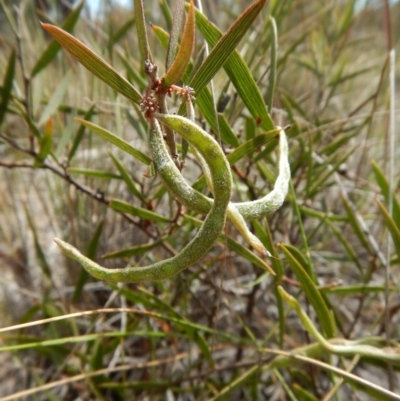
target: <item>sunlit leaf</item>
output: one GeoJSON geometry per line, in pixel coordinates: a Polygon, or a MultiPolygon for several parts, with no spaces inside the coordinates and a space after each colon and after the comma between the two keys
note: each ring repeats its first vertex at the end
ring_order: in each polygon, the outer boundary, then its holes
{"type": "Polygon", "coordinates": [[[60,43],[62,47],[72,54],[77,60],[91,72],[104,82],[129,99],[136,103],[139,103],[142,97],[138,91],[123,77],[115,71],[112,67],[85,45],[73,36],[61,29],[55,26],[48,24],[42,24],[42,27],[60,43]]]}
{"type": "Polygon", "coordinates": [[[147,32],[143,6],[143,0],[134,0],[134,9],[136,24],[137,31],[137,35],[139,42],[139,46],[143,62],[144,61],[148,60],[152,61],[152,57],[150,49],[148,42],[147,32]]]}
{"type": "MultiPolygon", "coordinates": [[[[249,68],[237,50],[233,50],[230,54],[230,57],[224,60],[223,66],[228,76],[241,98],[253,117],[262,128],[266,130],[270,130],[274,128],[273,122],[268,112],[262,96],[249,68]]],[[[199,10],[195,9],[196,21],[196,25],[205,39],[213,49],[217,47],[224,47],[222,41],[222,37],[226,38],[229,32],[223,35],[216,26],[209,21],[199,10]]],[[[263,6],[262,2],[256,2],[250,7],[256,7],[256,10],[251,10],[258,13],[263,6]]],[[[221,52],[218,49],[214,51],[221,52]]],[[[189,85],[193,86],[193,82],[189,85]]],[[[256,14],[253,18],[257,16],[256,14]]]]}
{"type": "MultiPolygon", "coordinates": [[[[195,34],[194,13],[194,9],[193,0],[191,0],[190,6],[184,31],[181,44],[177,55],[172,65],[165,74],[162,79],[162,85],[167,88],[168,87],[176,82],[181,79],[189,64],[192,52],[194,45],[195,34]]],[[[171,35],[169,44],[171,45],[171,35]]],[[[178,44],[176,42],[175,46],[178,44]]]]}
{"type": "Polygon", "coordinates": [[[197,95],[203,89],[214,76],[218,70],[222,67],[234,51],[236,46],[246,33],[266,3],[266,0],[258,0],[246,9],[238,18],[224,35],[220,39],[215,45],[208,56],[198,70],[190,82],[190,86],[194,89],[197,95]]]}
{"type": "Polygon", "coordinates": [[[167,54],[165,66],[166,72],[170,69],[176,57],[178,46],[179,48],[179,39],[182,23],[184,10],[184,6],[185,0],[177,0],[175,6],[173,14],[173,18],[171,23],[169,39],[167,43],[167,54]]]}

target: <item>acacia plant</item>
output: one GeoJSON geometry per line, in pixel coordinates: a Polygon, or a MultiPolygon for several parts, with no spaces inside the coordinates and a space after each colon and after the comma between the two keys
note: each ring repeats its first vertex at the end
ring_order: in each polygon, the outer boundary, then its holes
{"type": "Polygon", "coordinates": [[[40,26],[31,1],[12,2],[0,0],[6,24],[0,24],[0,82],[0,191],[0,259],[4,276],[0,302],[1,340],[0,398],[131,400],[135,399],[262,400],[400,399],[394,388],[400,371],[398,332],[398,266],[400,262],[400,202],[381,166],[388,156],[381,149],[387,67],[380,30],[368,37],[378,9],[356,12],[356,1],[265,0],[229,1],[205,2],[208,9],[203,14],[202,1],[135,0],[133,16],[124,9],[93,21],[83,15],[84,1],[79,2],[63,22],[54,21],[52,16],[39,11],[40,26]],[[382,252],[390,234],[394,246],[382,252]],[[149,8],[160,7],[150,18],[149,8]],[[286,132],[290,133],[290,154],[286,132]]]}
{"type": "MultiPolygon", "coordinates": [[[[280,126],[275,130],[269,130],[270,134],[279,133],[280,141],[280,172],[273,191],[260,200],[240,203],[231,203],[232,181],[229,162],[218,142],[196,124],[193,106],[194,94],[201,95],[218,68],[223,65],[222,48],[234,46],[264,6],[265,1],[258,1],[248,8],[226,34],[219,41],[190,80],[188,85],[176,86],[184,77],[191,62],[191,56],[195,41],[195,9],[193,1],[189,3],[187,19],[179,48],[177,35],[180,31],[172,29],[169,39],[165,74],[159,78],[157,64],[152,61],[147,36],[142,2],[138,0],[135,4],[137,30],[144,63],[144,70],[150,81],[143,96],[110,66],[78,40],[60,28],[47,24],[41,24],[58,42],[92,72],[132,101],[138,103],[148,123],[148,141],[155,173],[159,174],[168,191],[182,204],[190,210],[208,214],[195,237],[175,256],[148,266],[110,269],[101,266],[87,258],[71,245],[59,239],[55,239],[56,243],[66,255],[80,262],[85,269],[96,278],[118,282],[129,282],[161,280],[172,276],[196,262],[207,252],[219,237],[224,227],[227,215],[252,246],[264,255],[271,256],[260,240],[251,233],[244,220],[260,219],[281,206],[288,191],[290,172],[288,160],[288,150],[285,132],[280,126]],[[201,167],[214,199],[210,199],[191,187],[184,179],[180,170],[181,164],[175,141],[175,133],[179,134],[190,144],[201,167]],[[172,115],[168,113],[167,97],[175,93],[183,98],[181,113],[186,108],[187,117],[172,115]]],[[[269,127],[273,124],[266,108],[262,109],[262,116],[252,107],[257,120],[267,119],[264,125],[269,127]]],[[[103,130],[84,120],[78,119],[80,123],[98,132],[103,130]]],[[[184,3],[178,1],[175,12],[176,17],[182,14],[184,3]]],[[[257,90],[258,100],[263,98],[257,90]]],[[[180,22],[175,21],[175,28],[180,22]]],[[[253,88],[257,88],[253,80],[253,88]]]]}

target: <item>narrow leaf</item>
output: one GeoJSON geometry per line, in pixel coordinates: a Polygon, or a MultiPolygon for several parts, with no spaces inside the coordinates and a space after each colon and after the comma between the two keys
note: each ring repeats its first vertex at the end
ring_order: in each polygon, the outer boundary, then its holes
{"type": "MultiPolygon", "coordinates": [[[[238,93],[243,102],[246,106],[253,117],[262,128],[266,130],[270,130],[274,128],[273,122],[268,112],[262,96],[249,68],[237,50],[234,50],[223,66],[228,76],[238,93]]],[[[196,25],[207,42],[212,48],[220,41],[223,35],[216,26],[209,21],[199,10],[195,9],[196,21],[196,25]]]]}
{"type": "Polygon", "coordinates": [[[48,24],[42,24],[42,27],[50,34],[85,67],[104,82],[129,99],[136,103],[139,103],[142,97],[138,91],[123,77],[116,72],[112,67],[85,45],[77,39],[63,30],[55,26],[48,24]]]}
{"type": "Polygon", "coordinates": [[[343,203],[344,207],[345,210],[349,219],[348,220],[359,240],[368,252],[371,252],[371,246],[367,236],[365,233],[364,229],[360,225],[359,220],[357,217],[353,208],[346,197],[342,194],[341,193],[340,197],[343,203]]]}
{"type": "Polygon", "coordinates": [[[252,139],[247,141],[236,148],[233,152],[229,154],[228,158],[229,164],[233,165],[240,160],[245,156],[250,154],[254,152],[258,148],[264,145],[274,138],[275,138],[278,133],[278,130],[273,130],[266,133],[259,135],[252,139]]]}
{"type": "Polygon", "coordinates": [[[135,206],[123,201],[115,199],[110,200],[110,207],[115,210],[123,213],[127,213],[138,217],[144,220],[148,220],[160,223],[167,223],[171,221],[168,218],[151,211],[150,210],[135,206]]]}
{"type": "Polygon", "coordinates": [[[241,145],[239,140],[233,131],[226,118],[223,113],[218,113],[218,119],[221,136],[222,139],[227,143],[232,146],[236,148],[241,145]]]}
{"type": "MultiPolygon", "coordinates": [[[[232,238],[226,235],[222,234],[219,237],[219,241],[223,244],[227,245],[229,249],[233,250],[236,254],[240,255],[251,263],[259,267],[263,270],[271,274],[271,275],[275,275],[275,273],[271,267],[261,258],[244,246],[232,238]]],[[[188,215],[184,215],[184,223],[192,222],[198,229],[202,223],[200,220],[188,215]]]]}
{"type": "Polygon", "coordinates": [[[121,176],[118,175],[113,173],[100,170],[74,167],[68,167],[68,173],[73,174],[78,174],[83,175],[88,177],[104,179],[121,179],[121,176]]]}
{"type": "Polygon", "coordinates": [[[117,54],[120,59],[125,67],[127,72],[127,78],[131,81],[135,82],[139,88],[139,89],[144,91],[147,87],[148,83],[146,79],[140,75],[140,72],[138,68],[133,63],[133,59],[129,57],[129,53],[125,55],[118,51],[117,54]]]}
{"type": "Polygon", "coordinates": [[[126,141],[105,129],[93,123],[84,120],[79,118],[74,118],[77,122],[85,126],[119,148],[132,156],[146,165],[150,164],[151,159],[140,151],[136,149],[126,141]]]}
{"type": "Polygon", "coordinates": [[[251,263],[258,266],[263,270],[274,276],[277,274],[274,271],[271,266],[253,252],[229,236],[221,235],[220,237],[220,241],[227,244],[228,248],[235,252],[237,255],[241,256],[247,260],[251,263]]]}
{"type": "MultiPolygon", "coordinates": [[[[386,290],[384,285],[374,285],[358,284],[354,284],[356,285],[326,287],[320,290],[324,293],[331,293],[344,296],[348,295],[355,296],[363,295],[367,295],[373,293],[382,293],[386,290]]],[[[394,292],[398,292],[398,288],[395,286],[389,286],[389,291],[394,292]]]]}
{"type": "Polygon", "coordinates": [[[326,219],[326,224],[330,227],[334,234],[345,249],[350,259],[351,260],[352,260],[359,270],[362,278],[364,275],[364,270],[362,265],[359,260],[359,258],[352,245],[348,239],[343,233],[341,229],[331,222],[329,218],[326,219]]]}
{"type": "Polygon", "coordinates": [[[46,107],[43,112],[41,117],[37,125],[39,127],[46,123],[46,122],[58,108],[63,99],[66,92],[70,84],[71,73],[69,71],[63,78],[56,88],[56,89],[49,100],[46,107]]]}
{"type": "Polygon", "coordinates": [[[277,57],[278,45],[278,35],[276,22],[274,18],[270,15],[270,21],[272,34],[271,39],[271,59],[270,64],[269,83],[267,95],[266,99],[268,110],[270,111],[272,110],[274,93],[276,84],[277,57]]]}
{"type": "Polygon", "coordinates": [[[0,0],[0,4],[4,13],[5,16],[12,29],[15,36],[18,36],[19,32],[15,19],[12,12],[10,10],[6,5],[4,0],[0,0]]]}
{"type": "Polygon", "coordinates": [[[208,56],[200,67],[191,81],[190,86],[194,89],[197,94],[206,86],[220,68],[234,51],[236,46],[245,34],[266,3],[266,0],[258,0],[246,9],[222,37],[214,47],[208,56]]]}
{"type": "Polygon", "coordinates": [[[127,170],[125,168],[119,160],[110,152],[109,153],[109,154],[117,168],[122,178],[125,182],[132,194],[134,195],[144,203],[146,203],[146,200],[136,187],[136,186],[127,170]]]}
{"type": "Polygon", "coordinates": [[[53,141],[53,119],[51,118],[50,117],[46,124],[43,135],[40,142],[40,147],[39,152],[36,157],[36,159],[34,165],[35,167],[39,167],[41,165],[48,155],[50,153],[53,141]]]}
{"type": "MultiPolygon", "coordinates": [[[[239,146],[231,153],[227,157],[229,164],[233,165],[246,156],[251,154],[253,156],[255,150],[265,145],[274,138],[275,138],[278,133],[276,129],[263,134],[259,135],[252,139],[244,143],[239,146]]],[[[193,184],[193,188],[199,190],[205,186],[206,184],[204,176],[203,176],[193,184]]]]}
{"type": "MultiPolygon", "coordinates": [[[[194,45],[195,34],[194,13],[194,9],[193,0],[191,0],[190,5],[189,11],[181,44],[179,51],[174,62],[162,79],[162,85],[167,88],[181,79],[189,64],[192,52],[194,45]]],[[[169,44],[171,44],[171,35],[169,44]]]]}
{"type": "Polygon", "coordinates": [[[331,313],[326,304],[321,294],[301,263],[288,248],[288,247],[282,244],[278,244],[278,247],[282,250],[286,257],[288,262],[300,283],[302,288],[317,314],[320,323],[327,337],[330,338],[334,337],[335,331],[334,323],[331,317],[331,313]]]}
{"type": "MultiPolygon", "coordinates": [[[[218,127],[215,119],[215,115],[213,98],[208,88],[206,86],[200,93],[196,94],[196,104],[203,116],[214,132],[218,132],[218,127]]],[[[161,44],[166,50],[167,44],[169,38],[169,34],[161,28],[153,25],[152,28],[157,37],[161,44]]],[[[221,136],[229,138],[231,129],[227,123],[220,126],[221,136]]],[[[188,82],[190,80],[187,76],[189,71],[194,65],[189,61],[189,65],[183,77],[184,82],[188,82]]],[[[186,112],[186,104],[187,103],[183,102],[178,114],[184,115],[186,112]]],[[[185,143],[186,141],[182,142],[185,143]]]]}
{"type": "MultiPolygon", "coordinates": [[[[84,136],[85,128],[86,128],[83,124],[81,125],[80,125],[75,136],[72,146],[68,154],[68,162],[73,158],[79,146],[79,145],[82,140],[84,136]]],[[[92,105],[86,112],[83,117],[83,120],[89,120],[92,116],[94,112],[95,108],[95,105],[92,105]]]]}
{"type": "Polygon", "coordinates": [[[377,198],[377,204],[380,211],[384,219],[386,225],[392,237],[393,241],[398,256],[400,259],[400,230],[396,224],[394,220],[390,215],[388,211],[382,203],[377,198]]]}
{"type": "Polygon", "coordinates": [[[173,17],[170,9],[168,4],[168,0],[160,0],[160,7],[167,25],[168,30],[170,30],[172,27],[172,21],[173,17]]]}
{"type": "Polygon", "coordinates": [[[15,67],[16,55],[15,50],[13,50],[10,57],[5,74],[3,82],[1,102],[0,105],[0,127],[6,114],[8,105],[11,95],[13,83],[15,71],[15,67]]]}
{"type": "Polygon", "coordinates": [[[109,44],[110,48],[112,48],[115,43],[122,39],[133,25],[135,21],[135,20],[134,16],[127,21],[114,33],[110,39],[109,44]]]}
{"type": "Polygon", "coordinates": [[[137,33],[139,42],[139,46],[143,62],[144,61],[148,60],[152,61],[151,51],[149,47],[147,34],[146,25],[142,0],[134,0],[134,12],[136,23],[137,33]]]}
{"type": "MultiPolygon", "coordinates": [[[[191,328],[188,324],[182,327],[186,332],[190,338],[192,338],[194,342],[196,342],[204,357],[207,359],[211,366],[214,366],[214,362],[212,358],[212,354],[209,347],[207,342],[202,333],[198,330],[191,328]]],[[[183,317],[183,316],[176,312],[175,308],[164,302],[158,296],[153,294],[145,289],[141,288],[139,290],[144,293],[147,299],[153,301],[154,307],[157,307],[158,309],[167,311],[169,315],[175,318],[189,323],[189,321],[183,317]]]]}
{"type": "MultiPolygon", "coordinates": [[[[53,39],[49,44],[45,51],[41,55],[34,66],[31,73],[31,78],[32,78],[45,68],[54,58],[58,52],[61,48],[61,45],[57,41],[53,39]]],[[[69,15],[64,22],[61,27],[64,31],[68,32],[72,31],[79,18],[80,12],[85,2],[81,1],[78,5],[69,15]]]]}
{"type": "MultiPolygon", "coordinates": [[[[389,204],[389,183],[387,178],[381,168],[377,165],[375,161],[371,161],[371,165],[377,182],[385,199],[386,204],[389,204]]],[[[393,209],[392,216],[398,227],[400,230],[400,203],[398,199],[395,194],[392,194],[393,209]]]]}
{"type": "MultiPolygon", "coordinates": [[[[183,18],[184,6],[184,0],[177,0],[174,10],[171,28],[170,29],[170,34],[168,43],[167,48],[167,55],[165,67],[166,71],[170,69],[175,59],[179,43],[179,37],[183,18]]],[[[192,5],[191,3],[191,8],[193,8],[192,5]]]]}
{"type": "Polygon", "coordinates": [[[42,246],[40,245],[38,233],[31,215],[28,209],[26,208],[25,207],[25,211],[27,218],[28,224],[32,232],[33,236],[34,246],[36,253],[38,263],[45,277],[51,281],[51,276],[52,276],[50,267],[46,259],[42,246]]]}
{"type": "MultiPolygon", "coordinates": [[[[88,257],[91,259],[96,259],[97,250],[102,232],[104,224],[104,219],[98,225],[89,243],[86,255],[88,257]]],[[[75,288],[72,299],[73,302],[77,302],[80,296],[89,276],[88,272],[84,269],[80,269],[79,277],[76,283],[75,288]]]]}
{"type": "Polygon", "coordinates": [[[163,48],[166,49],[168,48],[169,39],[170,37],[168,33],[162,28],[156,25],[152,24],[150,24],[151,28],[159,41],[163,48]]]}
{"type": "Polygon", "coordinates": [[[142,255],[148,251],[158,246],[159,245],[169,237],[166,236],[161,238],[154,242],[141,245],[134,246],[124,249],[118,251],[114,251],[103,255],[100,257],[103,259],[122,258],[126,258],[139,255],[142,255]]]}

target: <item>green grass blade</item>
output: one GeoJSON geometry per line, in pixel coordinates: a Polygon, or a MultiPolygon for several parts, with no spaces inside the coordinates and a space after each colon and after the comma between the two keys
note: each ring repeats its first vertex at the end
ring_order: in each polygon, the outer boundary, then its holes
{"type": "Polygon", "coordinates": [[[127,142],[114,134],[95,124],[85,120],[78,118],[74,118],[77,122],[83,125],[99,135],[104,139],[108,141],[119,148],[132,156],[136,159],[147,165],[151,164],[151,159],[140,151],[136,149],[127,142]]]}
{"type": "Polygon", "coordinates": [[[85,67],[104,82],[129,99],[136,103],[139,103],[142,97],[138,91],[123,77],[115,71],[112,67],[85,45],[73,36],[61,29],[55,26],[48,24],[42,24],[42,27],[65,49],[69,52],[85,67]]]}
{"type": "MultiPolygon", "coordinates": [[[[31,78],[32,78],[45,68],[54,58],[57,54],[61,47],[61,46],[56,40],[52,39],[45,51],[44,51],[36,62],[32,70],[31,74],[31,78]]],[[[79,19],[79,16],[84,3],[82,0],[78,5],[69,15],[64,22],[61,27],[65,32],[71,32],[79,19]]]]}

